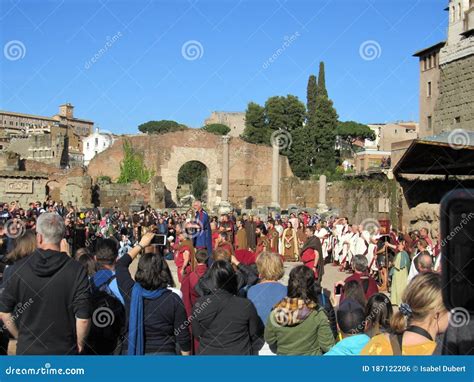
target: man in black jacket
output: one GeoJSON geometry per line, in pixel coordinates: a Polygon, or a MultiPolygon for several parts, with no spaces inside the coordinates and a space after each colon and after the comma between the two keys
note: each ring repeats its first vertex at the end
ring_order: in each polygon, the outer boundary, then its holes
{"type": "Polygon", "coordinates": [[[43,213],[38,217],[36,234],[37,248],[33,254],[22,259],[13,266],[12,274],[6,283],[4,291],[0,298],[0,317],[11,334],[18,339],[17,346],[17,354],[56,355],[76,354],[81,352],[90,326],[90,319],[89,284],[86,272],[82,265],[69,257],[66,253],[60,251],[60,245],[65,233],[65,226],[63,218],[55,213],[43,213]]]}

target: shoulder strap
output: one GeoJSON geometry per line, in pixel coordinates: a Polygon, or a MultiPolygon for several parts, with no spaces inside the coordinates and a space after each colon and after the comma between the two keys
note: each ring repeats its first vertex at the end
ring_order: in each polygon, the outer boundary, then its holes
{"type": "Polygon", "coordinates": [[[403,334],[390,334],[389,336],[392,349],[393,353],[393,355],[397,356],[398,355],[402,355],[402,342],[403,334]]]}
{"type": "Polygon", "coordinates": [[[424,329],[418,326],[411,325],[405,330],[407,331],[415,333],[420,335],[428,339],[428,340],[433,341],[433,339],[429,332],[428,332],[424,329]]]}

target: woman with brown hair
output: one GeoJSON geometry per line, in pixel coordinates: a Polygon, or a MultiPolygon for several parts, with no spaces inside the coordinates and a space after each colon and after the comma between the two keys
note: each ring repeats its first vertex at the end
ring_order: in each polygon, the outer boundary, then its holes
{"type": "MultiPolygon", "coordinates": [[[[15,271],[14,263],[15,263],[23,258],[32,254],[36,248],[36,234],[31,230],[26,230],[24,234],[18,237],[13,240],[13,250],[6,255],[5,261],[7,265],[3,272],[2,283],[4,287],[5,284],[15,271]]],[[[8,355],[9,334],[7,330],[0,330],[0,355],[8,355]]],[[[3,323],[0,319],[0,326],[4,327],[3,323]]]]}
{"type": "Polygon", "coordinates": [[[448,326],[449,314],[443,303],[441,277],[438,273],[430,273],[419,274],[413,279],[404,292],[399,309],[391,319],[391,328],[395,334],[382,333],[373,337],[361,352],[362,355],[431,355],[436,347],[435,337],[439,334],[445,332],[448,326]]]}
{"type": "Polygon", "coordinates": [[[3,283],[5,283],[10,276],[12,269],[12,265],[19,260],[33,253],[36,248],[36,234],[31,230],[26,230],[24,234],[18,237],[13,240],[13,248],[11,252],[6,255],[7,266],[3,274],[3,283]]]}

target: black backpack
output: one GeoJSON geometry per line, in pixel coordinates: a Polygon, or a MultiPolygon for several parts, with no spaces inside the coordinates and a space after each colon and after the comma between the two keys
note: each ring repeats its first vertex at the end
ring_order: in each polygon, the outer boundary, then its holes
{"type": "Polygon", "coordinates": [[[91,299],[92,315],[90,332],[87,338],[85,349],[85,354],[96,355],[116,355],[121,353],[122,343],[124,338],[126,317],[125,309],[121,301],[110,291],[109,286],[116,276],[114,275],[105,282],[98,286],[91,285],[91,299]]]}

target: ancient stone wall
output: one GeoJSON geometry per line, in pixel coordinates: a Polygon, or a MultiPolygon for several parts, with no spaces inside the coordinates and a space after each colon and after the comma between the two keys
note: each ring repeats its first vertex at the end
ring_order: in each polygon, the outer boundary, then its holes
{"type": "MultiPolygon", "coordinates": [[[[198,161],[206,165],[208,172],[208,200],[211,208],[217,205],[221,202],[223,157],[222,150],[222,137],[196,129],[188,130],[160,135],[146,135],[124,136],[117,139],[111,147],[94,157],[88,167],[88,173],[94,180],[101,176],[110,176],[113,182],[120,176],[120,164],[123,159],[123,143],[126,138],[136,150],[144,154],[146,166],[153,171],[155,176],[159,177],[164,186],[163,192],[168,206],[177,202],[176,190],[178,185],[177,180],[179,170],[186,163],[190,161],[198,161]]],[[[229,201],[237,206],[242,206],[243,201],[249,198],[254,198],[257,205],[269,205],[271,201],[272,147],[250,144],[238,138],[231,138],[229,145],[229,201]]],[[[280,156],[280,177],[293,177],[286,157],[280,156]]]]}
{"type": "Polygon", "coordinates": [[[43,201],[45,197],[45,190],[47,179],[44,175],[35,173],[18,171],[0,171],[0,201],[8,203],[14,201],[18,201],[23,208],[27,208],[30,202],[37,201],[43,201]]]}
{"type": "Polygon", "coordinates": [[[438,134],[444,131],[448,131],[460,128],[470,131],[474,131],[474,55],[460,59],[441,66],[439,86],[439,96],[436,103],[434,115],[434,134],[438,134]]]}
{"type": "Polygon", "coordinates": [[[319,182],[310,180],[301,180],[296,177],[287,177],[280,180],[280,203],[283,209],[291,205],[297,205],[303,207],[315,208],[319,202],[319,182]]]}
{"type": "Polygon", "coordinates": [[[100,207],[110,208],[118,206],[126,210],[128,208],[132,205],[141,205],[148,204],[150,197],[150,185],[141,185],[137,182],[129,184],[119,184],[115,183],[109,184],[102,184],[94,191],[97,192],[98,199],[100,207]]]}

